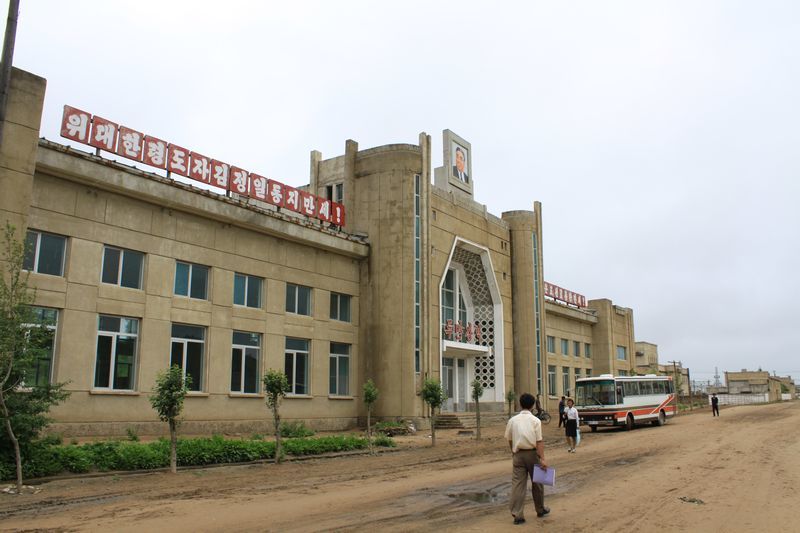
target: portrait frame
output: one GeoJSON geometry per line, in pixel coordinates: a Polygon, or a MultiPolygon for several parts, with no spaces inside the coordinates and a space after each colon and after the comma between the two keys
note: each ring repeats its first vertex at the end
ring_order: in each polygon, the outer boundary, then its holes
{"type": "Polygon", "coordinates": [[[443,135],[443,152],[444,170],[448,178],[448,183],[454,187],[470,195],[473,195],[474,178],[471,159],[472,153],[470,143],[450,130],[444,130],[443,135]],[[457,172],[457,165],[461,164],[460,157],[463,153],[463,180],[457,172]]]}

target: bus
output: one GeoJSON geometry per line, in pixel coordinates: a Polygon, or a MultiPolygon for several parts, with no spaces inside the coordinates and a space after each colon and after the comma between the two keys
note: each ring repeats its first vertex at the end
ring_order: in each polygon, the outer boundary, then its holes
{"type": "Polygon", "coordinates": [[[623,426],[628,430],[633,429],[636,424],[650,421],[654,425],[661,426],[671,417],[675,415],[677,406],[672,377],[651,375],[637,376],[616,376],[605,374],[600,376],[576,379],[576,389],[575,406],[579,412],[581,421],[589,426],[594,433],[599,426],[623,426]]]}

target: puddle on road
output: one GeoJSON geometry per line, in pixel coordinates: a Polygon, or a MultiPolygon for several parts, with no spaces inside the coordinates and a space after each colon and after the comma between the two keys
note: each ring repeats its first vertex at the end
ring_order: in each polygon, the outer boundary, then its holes
{"type": "MultiPolygon", "coordinates": [[[[473,486],[467,487],[462,486],[458,487],[451,487],[442,491],[449,498],[460,501],[481,504],[507,503],[509,499],[511,487],[511,482],[506,482],[489,488],[485,488],[473,486]]],[[[558,480],[555,487],[545,486],[545,497],[552,496],[567,492],[572,488],[570,483],[562,480],[558,480]]],[[[530,484],[528,484],[527,491],[530,491],[530,484]]]]}

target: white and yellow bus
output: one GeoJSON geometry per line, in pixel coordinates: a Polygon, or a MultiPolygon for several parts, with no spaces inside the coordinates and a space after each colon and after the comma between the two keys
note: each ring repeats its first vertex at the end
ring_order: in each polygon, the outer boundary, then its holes
{"type": "Polygon", "coordinates": [[[576,380],[575,406],[579,411],[581,422],[588,425],[595,432],[599,426],[624,426],[628,431],[639,423],[650,422],[654,425],[663,425],[669,417],[675,416],[676,402],[672,377],[651,375],[637,376],[614,376],[607,374],[576,380]]]}

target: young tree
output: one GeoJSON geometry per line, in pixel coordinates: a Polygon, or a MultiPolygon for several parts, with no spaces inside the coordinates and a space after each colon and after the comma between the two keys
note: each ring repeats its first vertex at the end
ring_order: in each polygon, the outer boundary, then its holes
{"type": "Polygon", "coordinates": [[[373,404],[377,401],[379,392],[371,378],[363,385],[363,398],[367,408],[367,436],[370,453],[373,453],[371,421],[371,413],[373,404]]]}
{"type": "Polygon", "coordinates": [[[472,390],[472,398],[475,402],[476,416],[476,439],[479,440],[481,439],[480,406],[479,401],[484,391],[484,387],[479,379],[475,379],[471,384],[472,390]]]}
{"type": "Polygon", "coordinates": [[[506,401],[508,405],[508,417],[511,418],[512,414],[513,407],[515,403],[516,399],[516,394],[513,389],[509,389],[506,395],[506,401]]]}
{"type": "Polygon", "coordinates": [[[31,306],[34,301],[35,293],[27,285],[28,273],[23,271],[25,247],[15,236],[15,228],[7,223],[4,232],[4,251],[2,259],[3,270],[0,274],[0,409],[6,438],[0,437],[0,461],[8,453],[9,444],[15,460],[17,493],[22,491],[22,457],[38,434],[50,421],[47,415],[50,407],[66,399],[69,394],[63,390],[64,383],[50,384],[48,375],[37,383],[34,370],[37,360],[49,358],[49,344],[52,340],[52,333],[44,324],[34,325],[40,322],[31,306]]]}
{"type": "Polygon", "coordinates": [[[168,369],[159,373],[156,379],[155,394],[149,397],[151,405],[157,412],[161,421],[168,422],[170,433],[170,468],[172,473],[177,473],[177,429],[179,422],[178,418],[182,411],[185,398],[191,384],[191,376],[188,375],[184,378],[182,369],[176,364],[168,369]]]}
{"type": "Polygon", "coordinates": [[[263,378],[263,383],[267,406],[272,410],[275,432],[276,442],[275,457],[276,463],[280,463],[282,458],[280,420],[279,407],[281,399],[292,389],[285,373],[275,370],[269,369],[263,378]]]}
{"type": "Polygon", "coordinates": [[[423,401],[431,408],[431,420],[432,446],[435,446],[435,435],[436,413],[436,409],[440,409],[446,400],[445,394],[442,385],[438,380],[431,379],[427,379],[423,382],[422,393],[423,401]]]}

